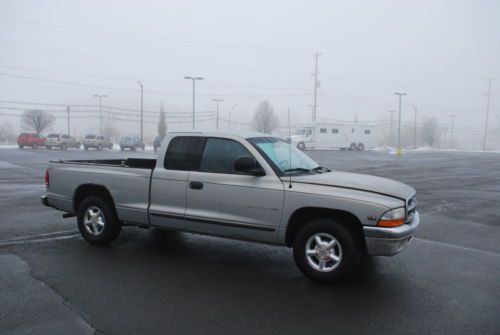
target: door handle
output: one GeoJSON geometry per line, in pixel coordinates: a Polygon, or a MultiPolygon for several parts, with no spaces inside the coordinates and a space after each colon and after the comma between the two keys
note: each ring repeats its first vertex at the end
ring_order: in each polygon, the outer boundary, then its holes
{"type": "Polygon", "coordinates": [[[195,181],[193,181],[189,183],[189,187],[192,189],[196,190],[200,190],[203,189],[203,183],[201,182],[195,181]]]}

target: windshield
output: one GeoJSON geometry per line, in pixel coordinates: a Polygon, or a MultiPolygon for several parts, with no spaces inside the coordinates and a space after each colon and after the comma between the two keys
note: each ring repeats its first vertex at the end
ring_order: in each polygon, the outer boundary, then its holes
{"type": "Polygon", "coordinates": [[[57,138],[60,136],[57,134],[50,134],[49,133],[48,138],[57,138]]]}
{"type": "Polygon", "coordinates": [[[305,129],[298,129],[295,134],[298,135],[304,135],[306,131],[305,129]]]}
{"type": "Polygon", "coordinates": [[[96,135],[88,135],[84,137],[86,138],[84,139],[95,139],[96,135]]]}
{"type": "Polygon", "coordinates": [[[282,175],[290,173],[297,174],[301,174],[310,173],[310,171],[320,166],[308,156],[294,146],[289,144],[282,139],[271,137],[263,137],[261,138],[251,138],[247,140],[258,149],[265,157],[267,161],[280,171],[282,175]]]}
{"type": "Polygon", "coordinates": [[[129,137],[124,137],[123,136],[122,141],[129,141],[132,139],[129,137]]]}

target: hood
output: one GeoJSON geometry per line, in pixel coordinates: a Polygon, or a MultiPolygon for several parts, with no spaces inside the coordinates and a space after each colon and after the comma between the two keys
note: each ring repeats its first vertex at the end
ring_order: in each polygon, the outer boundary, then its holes
{"type": "MultiPolygon", "coordinates": [[[[412,195],[416,193],[415,189],[410,186],[400,182],[385,178],[362,174],[334,171],[326,173],[297,176],[292,176],[292,184],[295,182],[316,185],[336,187],[358,190],[386,195],[404,200],[408,199],[412,195]]],[[[283,177],[284,179],[288,179],[287,177],[283,177]]]]}

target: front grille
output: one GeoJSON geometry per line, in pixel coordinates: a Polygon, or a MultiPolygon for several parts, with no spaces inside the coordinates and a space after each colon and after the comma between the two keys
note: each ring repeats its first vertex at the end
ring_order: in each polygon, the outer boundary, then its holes
{"type": "Polygon", "coordinates": [[[417,205],[417,201],[416,196],[413,196],[407,203],[407,216],[406,223],[408,223],[412,221],[415,215],[417,205]]]}

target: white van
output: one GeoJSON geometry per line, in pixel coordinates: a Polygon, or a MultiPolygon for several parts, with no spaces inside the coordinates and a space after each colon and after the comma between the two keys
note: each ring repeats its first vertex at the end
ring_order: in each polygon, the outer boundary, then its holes
{"type": "Polygon", "coordinates": [[[299,126],[295,134],[291,136],[290,141],[300,149],[337,149],[360,150],[370,149],[376,147],[375,127],[361,123],[312,123],[299,126]]]}

